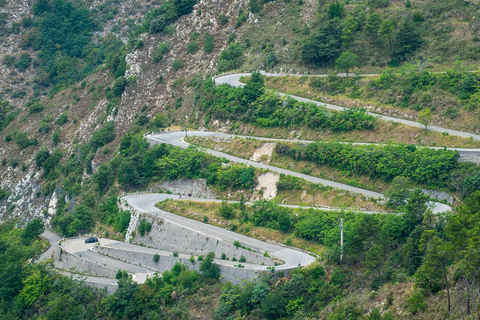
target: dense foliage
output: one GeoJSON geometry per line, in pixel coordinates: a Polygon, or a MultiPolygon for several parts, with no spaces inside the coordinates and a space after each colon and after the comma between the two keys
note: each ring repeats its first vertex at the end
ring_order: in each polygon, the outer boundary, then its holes
{"type": "Polygon", "coordinates": [[[431,186],[446,186],[451,173],[457,166],[458,153],[454,151],[433,149],[416,147],[412,145],[361,146],[332,142],[315,142],[306,146],[282,143],[276,145],[275,151],[282,156],[287,156],[297,160],[306,160],[321,165],[327,165],[338,169],[342,171],[364,175],[386,181],[391,181],[398,176],[408,177],[414,182],[431,186]]]}
{"type": "Polygon", "coordinates": [[[197,94],[196,100],[201,108],[207,115],[207,119],[213,117],[225,120],[232,120],[248,122],[263,127],[307,126],[314,129],[329,129],[335,132],[341,132],[355,130],[373,130],[376,126],[376,118],[370,115],[363,109],[350,109],[339,112],[331,112],[324,108],[313,103],[304,103],[290,98],[282,99],[279,95],[265,91],[263,77],[258,73],[253,73],[251,78],[243,88],[232,87],[227,84],[216,86],[213,80],[209,79],[199,83],[196,90],[197,94]]]}
{"type": "Polygon", "coordinates": [[[176,264],[171,270],[165,271],[162,275],[156,274],[150,278],[142,285],[133,282],[131,277],[122,272],[118,284],[118,289],[113,295],[108,295],[102,290],[95,291],[90,287],[76,282],[69,278],[51,271],[48,263],[33,264],[26,261],[35,257],[45,248],[39,240],[38,235],[43,232],[43,224],[40,219],[35,219],[27,225],[24,230],[16,228],[11,224],[0,224],[0,273],[2,280],[0,287],[0,318],[9,320],[24,319],[85,319],[89,318],[102,319],[170,319],[179,315],[183,318],[188,316],[188,310],[183,307],[182,298],[196,295],[199,289],[207,285],[215,289],[217,282],[208,279],[195,271],[189,271],[185,265],[176,264]]]}

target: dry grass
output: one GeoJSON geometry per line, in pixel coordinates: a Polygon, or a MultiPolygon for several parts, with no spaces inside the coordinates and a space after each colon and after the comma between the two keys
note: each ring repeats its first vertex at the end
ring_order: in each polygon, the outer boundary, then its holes
{"type": "MultiPolygon", "coordinates": [[[[157,206],[162,209],[184,217],[203,222],[206,216],[208,223],[220,227],[231,230],[233,225],[237,226],[236,232],[264,241],[274,241],[278,243],[286,244],[287,242],[293,246],[319,254],[323,251],[323,246],[297,237],[291,233],[284,233],[279,231],[261,227],[256,227],[250,222],[244,223],[238,219],[239,209],[235,209],[237,217],[227,220],[217,214],[218,210],[222,203],[195,201],[174,201],[170,200],[158,203],[157,206]]],[[[247,205],[247,212],[251,206],[247,205]]]]}

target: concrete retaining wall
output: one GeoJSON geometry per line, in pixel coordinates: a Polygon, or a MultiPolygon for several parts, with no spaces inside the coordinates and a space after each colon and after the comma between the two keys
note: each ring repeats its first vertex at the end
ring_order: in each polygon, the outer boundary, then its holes
{"type": "MultiPolygon", "coordinates": [[[[190,255],[205,255],[210,252],[214,252],[216,257],[221,257],[223,252],[231,261],[234,256],[238,260],[243,255],[248,262],[257,264],[274,265],[273,260],[263,256],[263,253],[257,253],[241,248],[236,248],[233,244],[225,242],[221,239],[178,225],[168,221],[165,221],[149,214],[143,214],[143,218],[152,223],[152,228],[150,232],[142,237],[137,229],[135,238],[131,242],[168,251],[184,253],[190,255]]],[[[250,249],[255,250],[255,248],[250,249]]]]}
{"type": "Polygon", "coordinates": [[[152,188],[156,193],[158,190],[169,191],[175,194],[179,194],[183,196],[187,196],[189,195],[193,197],[213,199],[217,198],[214,192],[207,186],[206,179],[179,179],[177,180],[167,181],[162,181],[154,185],[152,188]]]}
{"type": "Polygon", "coordinates": [[[96,276],[111,278],[115,278],[117,270],[84,259],[76,255],[67,252],[62,250],[58,257],[58,260],[55,261],[55,265],[58,269],[62,269],[67,271],[78,272],[96,276]]]}
{"type": "Polygon", "coordinates": [[[459,151],[459,154],[460,156],[458,160],[460,162],[472,162],[478,164],[480,164],[480,151],[472,150],[468,151],[459,151]]]}
{"type": "MultiPolygon", "coordinates": [[[[160,256],[158,262],[153,261],[154,253],[137,252],[104,246],[97,246],[96,251],[116,259],[138,264],[142,266],[163,272],[171,269],[177,262],[186,265],[191,270],[199,271],[199,267],[201,262],[197,261],[193,263],[186,258],[167,256],[160,256]]],[[[229,281],[234,284],[238,284],[245,280],[252,280],[258,277],[264,271],[224,266],[220,265],[221,279],[224,282],[229,281]]]]}

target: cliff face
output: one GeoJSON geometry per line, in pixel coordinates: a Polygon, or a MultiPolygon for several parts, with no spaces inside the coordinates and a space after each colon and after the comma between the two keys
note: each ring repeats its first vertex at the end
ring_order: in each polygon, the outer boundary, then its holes
{"type": "MultiPolygon", "coordinates": [[[[107,112],[109,101],[105,98],[104,89],[112,85],[114,78],[106,68],[100,68],[93,74],[53,96],[41,96],[40,102],[44,105],[44,110],[39,113],[30,113],[24,103],[31,98],[35,71],[34,65],[21,73],[13,66],[2,64],[0,72],[9,76],[0,78],[0,89],[5,99],[22,112],[0,135],[1,188],[11,192],[7,200],[0,200],[0,212],[4,213],[0,219],[15,218],[28,219],[38,216],[48,219],[48,205],[51,196],[45,197],[42,192],[43,179],[41,170],[35,163],[35,155],[44,145],[52,153],[57,147],[63,151],[63,163],[76,150],[75,145],[88,142],[93,132],[102,126],[105,121],[114,121],[116,139],[108,145],[97,151],[92,163],[94,171],[102,162],[112,157],[121,137],[132,125],[141,112],[152,118],[157,113],[163,113],[169,122],[194,121],[196,114],[194,103],[193,89],[190,83],[193,77],[215,72],[218,56],[227,45],[227,36],[233,32],[238,9],[246,6],[246,1],[199,1],[195,6],[193,13],[182,17],[175,23],[175,32],[169,35],[145,33],[138,38],[144,43],[126,55],[127,71],[125,75],[130,82],[113,112],[107,112]],[[202,49],[203,37],[207,31],[214,36],[214,50],[207,55],[202,49]],[[19,131],[29,139],[37,141],[36,145],[22,147],[15,143],[15,135],[19,131]],[[159,63],[153,58],[159,44],[167,41],[170,49],[159,63]],[[197,31],[199,47],[197,53],[187,54],[186,47],[197,31]],[[222,26],[217,20],[221,13],[228,15],[229,22],[222,26]],[[60,125],[55,122],[60,114],[67,114],[68,122],[60,125]],[[39,129],[46,118],[52,128],[46,133],[39,129]],[[60,133],[60,140],[57,146],[53,144],[52,137],[56,131],[60,133]],[[181,60],[182,67],[175,71],[172,65],[174,60],[181,60]],[[26,91],[23,96],[11,99],[11,92],[26,91]]],[[[143,17],[149,10],[159,5],[159,1],[96,1],[88,1],[89,8],[95,11],[103,29],[94,35],[98,40],[112,31],[126,43],[131,22],[143,17]],[[106,17],[113,13],[113,18],[106,17]]],[[[9,1],[0,11],[8,13],[7,27],[15,23],[21,24],[23,18],[32,16],[32,1],[9,1]]],[[[12,33],[3,37],[4,42],[0,49],[0,57],[28,52],[35,62],[35,52],[20,49],[21,35],[12,33]]]]}

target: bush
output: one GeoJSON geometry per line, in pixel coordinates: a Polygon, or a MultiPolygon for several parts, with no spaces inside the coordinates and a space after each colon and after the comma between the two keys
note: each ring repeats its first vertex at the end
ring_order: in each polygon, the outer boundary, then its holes
{"type": "Polygon", "coordinates": [[[175,251],[174,253],[173,251],[173,257],[178,257],[179,255],[179,253],[175,251]]]}
{"type": "Polygon", "coordinates": [[[157,263],[160,259],[160,256],[158,254],[154,254],[153,258],[153,262],[157,263]]]}
{"type": "Polygon", "coordinates": [[[159,45],[156,52],[153,57],[154,61],[157,62],[162,61],[165,54],[166,54],[170,51],[170,47],[168,43],[164,42],[159,45]]]}
{"type": "Polygon", "coordinates": [[[95,150],[109,143],[114,140],[115,136],[114,126],[113,122],[107,122],[101,129],[94,131],[91,138],[89,142],[91,148],[95,150]]]}
{"type": "Polygon", "coordinates": [[[218,18],[218,20],[221,25],[226,25],[224,24],[228,23],[228,18],[226,14],[222,13],[221,13],[218,18]]]}
{"type": "Polygon", "coordinates": [[[15,67],[21,72],[26,70],[30,67],[32,60],[31,56],[27,53],[22,53],[24,54],[21,54],[19,59],[18,61],[14,63],[15,67]]]}
{"type": "Polygon", "coordinates": [[[203,49],[206,54],[207,52],[207,54],[212,52],[214,48],[214,39],[212,35],[208,32],[206,32],[203,42],[203,49]]]}
{"type": "Polygon", "coordinates": [[[23,149],[37,144],[37,140],[35,139],[29,139],[28,137],[28,133],[26,132],[17,132],[15,135],[15,143],[21,147],[23,149]]]}
{"type": "Polygon", "coordinates": [[[58,118],[57,118],[55,122],[56,124],[57,125],[62,126],[64,124],[68,122],[68,117],[66,113],[61,113],[63,114],[60,114],[58,118]]]}
{"type": "Polygon", "coordinates": [[[119,97],[122,95],[127,85],[127,79],[123,76],[121,76],[114,81],[112,89],[112,94],[113,92],[114,96],[119,97]]]}
{"type": "Polygon", "coordinates": [[[147,234],[151,231],[152,225],[150,222],[148,222],[144,217],[140,222],[138,226],[138,230],[140,234],[142,237],[146,234],[147,234]]]}
{"type": "Polygon", "coordinates": [[[178,71],[183,66],[183,62],[179,59],[175,59],[172,64],[172,67],[174,71],[178,71]]]}
{"type": "Polygon", "coordinates": [[[232,206],[227,203],[226,201],[222,201],[222,205],[221,206],[218,210],[218,214],[222,217],[226,219],[230,219],[234,217],[235,215],[234,211],[232,206]]]}
{"type": "Polygon", "coordinates": [[[214,252],[210,252],[201,263],[199,267],[200,270],[205,277],[215,279],[219,279],[220,275],[220,270],[219,266],[213,263],[215,256],[214,252]]]}
{"type": "Polygon", "coordinates": [[[192,41],[188,43],[186,49],[187,54],[193,54],[197,52],[198,50],[198,45],[197,41],[192,41]]]}
{"type": "Polygon", "coordinates": [[[241,256],[239,259],[239,262],[246,262],[246,257],[242,255],[241,256]]]}
{"type": "Polygon", "coordinates": [[[227,49],[223,50],[218,60],[218,68],[219,72],[223,72],[231,70],[239,67],[243,62],[242,58],[243,56],[243,48],[236,42],[229,45],[227,49]]]}
{"type": "Polygon", "coordinates": [[[28,114],[30,115],[34,113],[39,113],[43,111],[44,109],[44,105],[40,103],[35,103],[31,105],[28,110],[28,114]]]}

